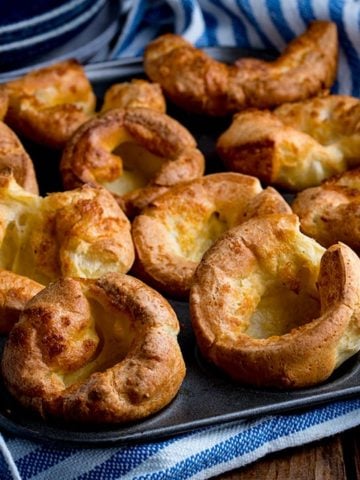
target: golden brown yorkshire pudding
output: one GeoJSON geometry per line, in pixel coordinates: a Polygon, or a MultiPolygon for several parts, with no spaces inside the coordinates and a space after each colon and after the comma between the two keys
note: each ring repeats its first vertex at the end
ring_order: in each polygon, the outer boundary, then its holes
{"type": "Polygon", "coordinates": [[[151,80],[160,84],[165,93],[174,103],[187,110],[212,115],[227,115],[249,107],[264,108],[271,108],[286,102],[299,101],[318,94],[332,85],[336,75],[338,47],[336,24],[324,21],[314,21],[303,34],[291,42],[277,60],[270,62],[253,59],[242,59],[234,65],[226,65],[213,59],[178,35],[170,34],[163,35],[151,42],[145,50],[144,63],[145,72],[151,80]]]}
{"type": "Polygon", "coordinates": [[[159,294],[136,278],[119,274],[108,274],[98,279],[62,279],[52,284],[33,298],[27,305],[10,335],[5,347],[2,362],[2,371],[7,387],[20,403],[36,411],[45,417],[54,416],[68,420],[92,423],[105,423],[126,422],[143,418],[158,411],[167,405],[177,394],[185,374],[185,366],[177,340],[179,326],[176,315],[166,300],[159,294]]]}
{"type": "Polygon", "coordinates": [[[310,99],[306,101],[281,106],[272,112],[256,110],[251,110],[237,114],[229,128],[217,140],[217,152],[229,170],[259,177],[265,183],[296,191],[319,185],[323,180],[354,166],[360,164],[360,100],[351,96],[331,95],[324,97],[310,99]]]}
{"type": "Polygon", "coordinates": [[[292,204],[293,211],[300,217],[301,229],[305,234],[314,238],[325,247],[327,247],[339,241],[344,242],[360,255],[360,168],[345,172],[338,176],[333,177],[322,183],[319,187],[309,188],[298,194],[292,204]]]}
{"type": "Polygon", "coordinates": [[[140,107],[149,108],[164,113],[166,112],[166,102],[159,84],[149,82],[142,79],[132,79],[131,81],[114,84],[105,92],[104,101],[101,111],[103,112],[115,108],[129,108],[140,107]]]}
{"type": "Polygon", "coordinates": [[[130,108],[128,109],[112,109],[89,121],[78,129],[64,150],[60,165],[61,172],[65,188],[73,188],[84,183],[100,184],[112,193],[128,216],[134,216],[152,200],[173,185],[202,176],[204,171],[204,158],[201,152],[197,149],[195,140],[185,127],[167,115],[147,108],[130,108]]]}
{"type": "Polygon", "coordinates": [[[110,193],[103,188],[87,186],[71,191],[50,194],[44,198],[27,192],[19,186],[11,175],[0,175],[0,268],[28,277],[44,285],[62,276],[74,276],[94,278],[110,271],[127,272],[134,261],[134,248],[130,231],[130,223],[110,193]]]}
{"type": "Polygon", "coordinates": [[[326,380],[337,367],[360,349],[360,261],[358,256],[344,244],[333,245],[327,251],[314,240],[300,233],[298,217],[293,214],[257,217],[230,230],[205,254],[196,271],[190,295],[190,308],[193,325],[199,347],[204,356],[236,380],[257,386],[287,388],[307,387],[326,380]]]}
{"type": "Polygon", "coordinates": [[[0,334],[5,334],[9,332],[18,319],[27,302],[45,287],[30,279],[6,270],[0,270],[0,334]]]}
{"type": "Polygon", "coordinates": [[[62,62],[33,71],[18,79],[10,81],[4,85],[9,98],[9,104],[5,120],[16,132],[36,142],[55,148],[62,148],[74,131],[93,115],[95,107],[95,95],[82,67],[76,60],[67,60],[62,62]]]}
{"type": "Polygon", "coordinates": [[[264,191],[256,178],[234,173],[217,173],[174,187],[156,199],[139,215],[133,220],[132,231],[136,254],[134,269],[137,275],[149,284],[174,297],[187,298],[194,272],[205,251],[228,229],[254,216],[275,212],[291,212],[290,208],[280,195],[270,187],[264,191]]]}
{"type": "Polygon", "coordinates": [[[8,105],[8,95],[5,89],[5,88],[0,85],[0,120],[3,120],[7,111],[8,105]]]}
{"type": "Polygon", "coordinates": [[[4,123],[0,121],[0,172],[5,169],[11,169],[18,184],[28,191],[37,194],[39,191],[36,176],[33,164],[31,159],[25,150],[17,135],[4,123]]]}

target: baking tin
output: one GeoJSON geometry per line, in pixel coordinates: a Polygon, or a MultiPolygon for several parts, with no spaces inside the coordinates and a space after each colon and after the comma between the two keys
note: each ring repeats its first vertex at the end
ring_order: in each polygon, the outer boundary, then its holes
{"type": "MultiPolygon", "coordinates": [[[[0,381],[0,427],[4,430],[24,437],[42,440],[46,439],[91,446],[100,445],[110,445],[153,440],[212,425],[271,414],[301,410],[341,399],[351,398],[360,395],[360,354],[354,356],[345,363],[324,383],[315,387],[291,391],[282,391],[244,386],[231,380],[203,358],[197,348],[195,339],[191,326],[188,303],[169,299],[178,317],[181,328],[179,340],[187,368],[187,374],[178,394],[171,404],[158,413],[142,421],[124,425],[100,426],[86,426],[73,424],[67,424],[63,421],[46,421],[19,406],[0,381]]],[[[227,127],[231,119],[212,119],[187,113],[169,104],[168,114],[176,118],[188,128],[195,137],[206,158],[207,166],[206,173],[221,171],[223,167],[215,152],[215,140],[227,127]]],[[[123,59],[110,62],[104,62],[86,66],[87,73],[94,86],[97,95],[101,98],[107,87],[113,83],[143,76],[142,59],[123,59]]],[[[24,142],[34,161],[39,178],[40,189],[43,194],[61,189],[61,184],[58,171],[58,154],[45,150],[40,147],[24,142]]],[[[263,58],[265,54],[230,48],[224,49],[207,49],[210,54],[225,61],[231,61],[240,56],[251,54],[263,58]]]]}

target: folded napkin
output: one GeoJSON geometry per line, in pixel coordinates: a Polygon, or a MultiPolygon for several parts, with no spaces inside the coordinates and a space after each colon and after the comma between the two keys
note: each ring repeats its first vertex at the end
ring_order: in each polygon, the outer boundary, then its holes
{"type": "MultiPolygon", "coordinates": [[[[204,479],[247,464],[271,452],[314,441],[360,425],[360,398],[352,398],[320,406],[297,413],[279,414],[256,419],[236,421],[218,426],[204,428],[163,440],[122,446],[95,448],[82,448],[62,443],[34,441],[20,438],[5,432],[0,437],[0,479],[35,480],[136,479],[204,479]]],[[[298,0],[134,0],[123,2],[122,28],[111,54],[111,58],[142,55],[144,47],[151,39],[164,32],[171,31],[181,34],[197,46],[234,45],[248,48],[269,49],[281,51],[287,42],[304,30],[308,22],[314,19],[330,19],[337,22],[341,44],[339,74],[333,91],[360,96],[360,38],[359,25],[360,3],[355,0],[298,0]]]]}
{"type": "Polygon", "coordinates": [[[58,443],[30,441],[5,434],[0,438],[1,453],[0,460],[0,479],[5,480],[13,479],[20,480],[61,480],[106,480],[124,479],[128,480],[205,479],[247,464],[271,452],[307,443],[353,427],[360,423],[360,399],[354,399],[323,406],[298,414],[292,414],[269,416],[255,420],[234,422],[220,426],[210,427],[160,441],[115,447],[99,448],[77,448],[58,443]]]}

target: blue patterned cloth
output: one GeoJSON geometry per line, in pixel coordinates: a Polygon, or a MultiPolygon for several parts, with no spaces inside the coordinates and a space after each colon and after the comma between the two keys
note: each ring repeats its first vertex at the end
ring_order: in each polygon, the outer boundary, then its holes
{"type": "MultiPolygon", "coordinates": [[[[160,441],[116,447],[82,448],[64,444],[26,440],[4,432],[0,439],[0,479],[43,480],[59,479],[63,480],[166,479],[204,479],[252,462],[266,454],[286,448],[307,443],[360,425],[360,398],[353,398],[310,409],[301,413],[292,413],[234,422],[218,426],[205,428],[160,441]]],[[[307,23],[314,19],[330,19],[337,22],[341,45],[339,71],[335,91],[360,96],[360,2],[355,0],[153,0],[124,1],[122,30],[112,51],[111,58],[141,55],[146,44],[153,38],[166,31],[173,31],[182,35],[198,46],[232,45],[262,49],[267,48],[282,50],[286,43],[305,29],[307,23]]]]}
{"type": "Polygon", "coordinates": [[[353,427],[360,423],[360,399],[339,402],[313,409],[304,413],[270,416],[250,421],[240,421],[220,426],[206,428],[161,441],[118,447],[82,449],[55,443],[29,441],[5,434],[1,437],[0,476],[1,480],[15,479],[48,480],[58,479],[97,480],[117,479],[140,480],[159,480],[206,479],[210,477],[252,462],[268,453],[314,441],[353,427]]]}

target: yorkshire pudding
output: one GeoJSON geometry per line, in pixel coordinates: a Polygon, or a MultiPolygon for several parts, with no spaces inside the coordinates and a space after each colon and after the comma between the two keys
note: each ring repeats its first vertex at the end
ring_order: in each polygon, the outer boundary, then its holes
{"type": "Polygon", "coordinates": [[[11,169],[18,184],[22,186],[26,190],[32,193],[37,194],[39,191],[34,167],[31,159],[25,150],[17,135],[4,123],[0,121],[0,172],[6,169],[11,169]]]}
{"type": "Polygon", "coordinates": [[[300,233],[298,217],[293,214],[278,214],[256,218],[230,230],[211,248],[206,252],[195,273],[193,285],[190,294],[190,308],[193,325],[199,347],[204,356],[237,381],[262,387],[293,388],[308,387],[326,380],[338,366],[360,349],[360,261],[358,256],[344,244],[333,245],[326,251],[314,240],[300,233]]]}
{"type": "Polygon", "coordinates": [[[306,189],[298,194],[292,204],[292,208],[296,214],[300,217],[301,229],[305,234],[314,238],[325,247],[327,247],[339,241],[344,242],[360,255],[360,168],[351,170],[327,180],[317,187],[306,189]]]}
{"type": "Polygon", "coordinates": [[[66,420],[90,423],[111,423],[137,420],[154,413],[166,406],[176,396],[185,375],[185,366],[177,340],[179,326],[176,315],[168,303],[160,294],[133,277],[112,273],[96,279],[62,279],[52,284],[37,295],[28,303],[10,334],[3,353],[2,372],[8,389],[21,404],[34,410],[45,417],[56,416],[66,420]]]}
{"type": "Polygon", "coordinates": [[[134,261],[134,249],[130,231],[130,223],[110,193],[100,187],[84,186],[73,191],[54,193],[44,198],[27,192],[17,184],[12,175],[0,175],[0,267],[30,278],[44,285],[62,276],[76,276],[94,278],[110,271],[127,272],[134,261]]]}
{"type": "Polygon", "coordinates": [[[103,105],[101,109],[102,112],[115,108],[129,108],[140,107],[149,108],[164,113],[166,112],[166,103],[160,85],[155,83],[152,83],[142,79],[132,79],[131,81],[114,84],[105,92],[103,105]]]}
{"type": "Polygon", "coordinates": [[[8,105],[8,95],[4,87],[0,85],[0,121],[3,120],[7,111],[8,105]]]}
{"type": "Polygon", "coordinates": [[[335,23],[323,21],[314,21],[303,34],[291,42],[277,60],[270,62],[253,59],[241,59],[234,65],[229,65],[216,61],[178,35],[165,34],[152,41],[145,50],[144,61],[145,72],[151,80],[160,84],[166,94],[174,103],[187,110],[212,115],[228,115],[248,107],[271,108],[286,102],[302,100],[318,94],[332,85],[336,74],[338,50],[337,32],[335,23]]]}
{"type": "Polygon", "coordinates": [[[221,135],[217,142],[217,150],[221,158],[230,170],[259,177],[263,182],[295,191],[318,185],[325,179],[360,163],[360,100],[351,96],[330,95],[292,104],[286,104],[276,109],[272,113],[268,111],[251,110],[237,114],[228,130],[221,135]]]}
{"type": "Polygon", "coordinates": [[[64,150],[60,165],[64,186],[69,189],[86,183],[99,184],[110,190],[128,216],[134,216],[157,196],[178,183],[200,177],[204,171],[204,157],[196,147],[195,139],[180,123],[165,114],[146,108],[130,108],[128,109],[112,109],[89,121],[78,129],[64,150]]]}
{"type": "Polygon", "coordinates": [[[61,149],[72,134],[78,127],[92,116],[94,112],[96,99],[90,84],[81,65],[76,60],[68,60],[32,71],[18,79],[7,82],[4,86],[9,98],[9,104],[5,120],[16,132],[35,142],[54,148],[61,149]]]}
{"type": "Polygon", "coordinates": [[[30,279],[6,270],[0,270],[0,334],[7,334],[18,320],[21,313],[27,302],[45,287],[30,279]]]}
{"type": "Polygon", "coordinates": [[[257,178],[234,173],[217,173],[174,187],[156,199],[139,215],[133,220],[132,231],[136,254],[134,269],[137,275],[149,284],[174,297],[187,298],[193,274],[203,254],[218,238],[223,232],[253,216],[274,212],[290,212],[290,207],[276,191],[270,188],[263,190],[257,178]]]}

